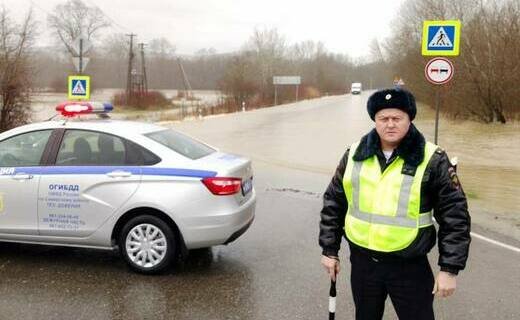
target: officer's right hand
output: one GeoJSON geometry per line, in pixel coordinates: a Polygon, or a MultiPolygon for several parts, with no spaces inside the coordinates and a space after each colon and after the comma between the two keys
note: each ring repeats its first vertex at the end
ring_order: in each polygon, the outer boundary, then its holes
{"type": "Polygon", "coordinates": [[[336,275],[339,274],[340,270],[340,265],[339,258],[337,257],[331,257],[323,255],[321,259],[321,263],[324,267],[326,271],[329,275],[333,281],[336,281],[336,275]]]}

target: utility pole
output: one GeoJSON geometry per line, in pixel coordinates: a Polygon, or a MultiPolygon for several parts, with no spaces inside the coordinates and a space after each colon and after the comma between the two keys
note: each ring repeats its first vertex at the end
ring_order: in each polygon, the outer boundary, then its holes
{"type": "Polygon", "coordinates": [[[141,54],[141,60],[142,78],[142,84],[143,92],[145,93],[149,92],[148,91],[147,79],[145,62],[144,53],[144,48],[145,44],[143,43],[139,43],[140,50],[141,54]]]}
{"type": "MultiPolygon", "coordinates": [[[[180,58],[177,58],[177,60],[183,79],[184,86],[185,90],[185,100],[187,100],[191,94],[191,86],[190,84],[187,76],[184,69],[180,58]]],[[[183,118],[185,117],[186,113],[184,105],[184,103],[182,103],[181,108],[181,113],[183,118]]]]}
{"type": "Polygon", "coordinates": [[[126,35],[130,37],[129,58],[128,65],[127,82],[127,86],[126,90],[127,96],[127,101],[128,103],[132,94],[132,76],[133,60],[134,56],[133,51],[133,38],[138,35],[132,33],[126,35]]]}
{"type": "Polygon", "coordinates": [[[186,96],[187,96],[190,94],[191,88],[189,81],[184,69],[180,58],[177,58],[178,64],[183,78],[184,88],[185,86],[186,96]]]}

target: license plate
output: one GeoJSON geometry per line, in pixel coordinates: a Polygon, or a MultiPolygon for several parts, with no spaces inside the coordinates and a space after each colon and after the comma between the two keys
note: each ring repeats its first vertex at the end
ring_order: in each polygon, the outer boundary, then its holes
{"type": "Polygon", "coordinates": [[[252,177],[248,179],[243,181],[242,184],[242,193],[244,196],[250,192],[252,192],[251,191],[253,187],[252,181],[252,177]]]}

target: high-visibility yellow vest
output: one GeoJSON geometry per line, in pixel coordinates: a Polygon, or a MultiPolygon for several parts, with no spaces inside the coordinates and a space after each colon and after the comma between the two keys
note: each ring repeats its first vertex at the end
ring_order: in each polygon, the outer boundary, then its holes
{"type": "Polygon", "coordinates": [[[345,220],[345,231],[348,239],[359,246],[376,251],[387,252],[397,251],[408,247],[416,237],[420,228],[432,225],[432,212],[420,212],[421,200],[421,184],[426,167],[435,151],[438,147],[434,143],[426,142],[424,160],[416,169],[414,176],[402,173],[405,162],[399,155],[382,173],[378,159],[376,155],[363,161],[354,161],[353,157],[358,146],[359,142],[351,146],[348,162],[343,179],[343,186],[348,202],[348,209],[345,220]]]}

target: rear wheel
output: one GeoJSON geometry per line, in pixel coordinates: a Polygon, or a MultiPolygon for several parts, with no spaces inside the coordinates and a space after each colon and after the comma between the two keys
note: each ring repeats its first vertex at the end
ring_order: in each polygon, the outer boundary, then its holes
{"type": "Polygon", "coordinates": [[[148,274],[154,274],[163,271],[170,266],[176,253],[176,240],[175,235],[171,228],[162,219],[149,215],[142,215],[133,218],[126,223],[122,229],[119,238],[119,244],[121,253],[128,264],[132,269],[138,272],[148,274]]]}

